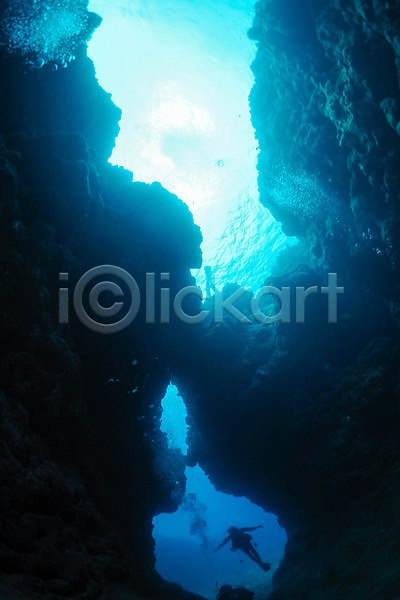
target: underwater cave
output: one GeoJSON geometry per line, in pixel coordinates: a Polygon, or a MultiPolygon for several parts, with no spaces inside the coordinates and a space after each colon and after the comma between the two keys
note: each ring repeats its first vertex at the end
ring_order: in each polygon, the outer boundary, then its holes
{"type": "Polygon", "coordinates": [[[400,0],[296,0],[0,0],[0,515],[0,598],[13,600],[396,600],[400,592],[400,549],[398,527],[400,450],[399,441],[400,80],[400,0]]]}
{"type": "MultiPolygon", "coordinates": [[[[166,580],[176,582],[189,591],[205,597],[214,597],[223,582],[228,582],[237,587],[249,586],[262,596],[271,584],[271,578],[283,555],[286,539],[285,532],[279,525],[275,516],[267,513],[244,498],[236,498],[216,490],[200,466],[196,464],[185,468],[186,483],[185,495],[176,513],[159,515],[153,519],[153,534],[156,544],[156,569],[166,580]],[[259,554],[268,558],[273,568],[265,573],[245,554],[225,551],[216,556],[215,551],[221,541],[226,537],[226,532],[233,523],[239,527],[245,527],[249,524],[262,524],[263,531],[254,534],[259,554]]],[[[189,447],[187,443],[188,432],[187,413],[184,402],[177,387],[170,383],[162,403],[161,430],[167,435],[169,448],[179,450],[183,455],[187,455],[189,447]]]]}
{"type": "MultiPolygon", "coordinates": [[[[111,93],[114,101],[122,110],[121,128],[110,162],[133,171],[135,180],[151,183],[157,181],[187,204],[202,232],[203,266],[211,267],[215,286],[221,287],[230,282],[258,289],[270,273],[282,250],[297,243],[295,239],[286,237],[267,209],[260,204],[257,181],[257,143],[252,125],[248,98],[254,79],[251,69],[256,47],[246,34],[253,22],[254,4],[245,0],[236,2],[220,1],[217,6],[214,1],[192,2],[186,0],[158,3],[140,2],[110,3],[103,0],[92,0],[89,7],[102,16],[103,22],[89,43],[89,56],[93,59],[100,84],[111,93]]],[[[193,270],[197,283],[205,289],[206,280],[203,268],[193,270]]]]}

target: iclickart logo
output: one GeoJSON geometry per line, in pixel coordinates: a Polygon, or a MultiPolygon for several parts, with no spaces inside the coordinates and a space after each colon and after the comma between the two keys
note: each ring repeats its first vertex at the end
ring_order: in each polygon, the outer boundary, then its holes
{"type": "MultiPolygon", "coordinates": [[[[281,323],[291,324],[292,287],[277,288],[272,286],[266,286],[253,293],[246,288],[240,287],[227,297],[217,289],[211,298],[212,310],[202,310],[195,315],[188,314],[184,309],[184,301],[191,296],[203,300],[203,291],[197,286],[188,286],[180,289],[172,299],[169,284],[172,276],[168,273],[147,273],[143,291],[132,275],[120,267],[109,265],[102,265],[89,270],[79,280],[73,290],[68,287],[69,273],[60,273],[59,306],[59,324],[69,324],[71,297],[75,314],[84,325],[95,332],[103,334],[113,334],[126,329],[134,322],[142,306],[144,306],[146,324],[170,324],[172,312],[182,323],[189,325],[198,325],[210,319],[216,324],[222,323],[227,313],[241,324],[250,324],[256,322],[266,325],[281,323]],[[278,299],[281,309],[275,314],[265,314],[265,301],[268,297],[278,299]],[[234,305],[247,295],[249,301],[247,316],[234,305]],[[157,291],[157,276],[163,286],[157,291]]],[[[338,322],[338,296],[344,294],[344,287],[338,287],[338,277],[336,273],[329,273],[327,286],[314,286],[307,288],[295,287],[295,323],[305,324],[305,309],[306,301],[309,296],[319,294],[327,297],[327,322],[332,325],[338,322]]],[[[268,313],[272,312],[270,303],[268,313]]]]}

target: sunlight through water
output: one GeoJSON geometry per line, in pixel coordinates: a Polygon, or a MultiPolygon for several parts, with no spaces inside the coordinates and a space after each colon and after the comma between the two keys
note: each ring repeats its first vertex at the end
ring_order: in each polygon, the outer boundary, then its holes
{"type": "MultiPolygon", "coordinates": [[[[280,251],[294,242],[283,235],[279,225],[259,202],[257,183],[257,146],[250,118],[248,98],[254,80],[250,66],[255,55],[255,45],[246,37],[254,15],[253,0],[223,1],[208,0],[120,1],[91,0],[90,8],[104,18],[89,47],[89,53],[95,64],[100,84],[111,93],[114,101],[123,111],[121,129],[111,161],[133,171],[135,180],[151,183],[156,180],[188,204],[203,234],[203,266],[211,266],[217,288],[228,281],[256,288],[262,285],[280,251]]],[[[200,285],[204,285],[204,270],[194,272],[200,285]]]]}

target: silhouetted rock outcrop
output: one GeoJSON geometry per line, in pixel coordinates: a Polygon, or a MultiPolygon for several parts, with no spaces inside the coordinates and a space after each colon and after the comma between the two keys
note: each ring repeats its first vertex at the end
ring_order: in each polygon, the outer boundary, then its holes
{"type": "Polygon", "coordinates": [[[167,351],[173,324],[167,335],[156,326],[145,330],[142,314],[128,332],[111,337],[93,334],[71,317],[71,327],[58,325],[58,272],[68,272],[73,283],[89,268],[106,263],[122,266],[142,280],[145,272],[173,272],[176,287],[193,282],[188,268],[199,266],[201,236],[186,205],[158,185],[132,184],[132,174],[107,164],[117,134],[120,112],[96,81],[93,65],[82,51],[67,69],[32,69],[23,58],[0,51],[0,162],[1,360],[1,504],[2,522],[0,552],[4,579],[2,592],[32,598],[77,598],[120,597],[126,589],[148,598],[187,598],[194,597],[164,583],[155,572],[151,523],[156,512],[176,508],[184,492],[184,464],[168,452],[165,438],[159,431],[160,401],[169,382],[167,351]]]}

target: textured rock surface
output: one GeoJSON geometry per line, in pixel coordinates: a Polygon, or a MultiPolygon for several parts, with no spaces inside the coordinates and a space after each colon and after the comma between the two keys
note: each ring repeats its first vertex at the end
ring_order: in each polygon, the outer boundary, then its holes
{"type": "Polygon", "coordinates": [[[275,577],[271,600],[397,598],[400,580],[398,523],[400,492],[396,475],[400,467],[398,437],[399,418],[398,247],[399,198],[398,75],[398,45],[399,3],[367,2],[274,2],[265,0],[257,3],[257,15],[250,35],[260,43],[253,69],[257,80],[251,95],[253,120],[260,145],[259,176],[261,199],[289,233],[306,239],[318,264],[316,273],[298,267],[271,282],[277,285],[321,285],[319,267],[340,273],[347,291],[341,303],[339,324],[327,327],[325,313],[312,297],[306,326],[282,325],[274,329],[228,322],[199,333],[191,355],[180,356],[176,366],[197,430],[192,433],[193,461],[198,459],[220,489],[245,495],[278,514],[289,535],[285,557],[275,577]]]}
{"type": "Polygon", "coordinates": [[[101,22],[101,18],[88,10],[89,0],[48,0],[44,1],[28,0],[0,0],[0,43],[10,51],[23,57],[26,64],[39,68],[45,64],[50,64],[55,69],[61,66],[65,66],[75,58],[77,52],[83,49],[94,31],[101,22]]]}
{"type": "MultiPolygon", "coordinates": [[[[341,303],[342,317],[336,326],[326,324],[326,307],[321,298],[313,297],[305,325],[281,325],[277,327],[239,324],[226,319],[224,324],[198,331],[190,353],[178,355],[175,369],[195,426],[191,437],[192,461],[199,461],[219,489],[247,497],[278,515],[288,534],[288,543],[283,561],[274,578],[273,600],[359,598],[393,598],[397,592],[400,574],[399,565],[400,548],[397,524],[400,510],[398,481],[399,459],[399,363],[398,336],[381,298],[348,287],[341,303]]],[[[319,281],[316,273],[299,270],[272,283],[308,286],[319,281]]]]}
{"type": "Polygon", "coordinates": [[[259,177],[261,200],[283,224],[286,232],[306,237],[318,261],[369,286],[390,282],[386,293],[398,293],[399,251],[399,188],[398,167],[400,155],[399,120],[399,72],[400,50],[398,35],[400,19],[399,2],[379,2],[372,0],[330,0],[322,5],[318,0],[284,1],[261,0],[256,6],[256,19],[249,35],[258,42],[258,53],[253,66],[256,82],[251,95],[252,116],[260,146],[259,177]]]}
{"type": "Polygon", "coordinates": [[[1,352],[1,507],[2,519],[0,550],[3,578],[0,584],[2,597],[57,598],[124,598],[136,591],[143,598],[190,598],[175,587],[166,585],[155,575],[151,521],[158,511],[175,509],[182,495],[184,483],[183,465],[167,452],[165,437],[159,432],[160,402],[169,381],[166,356],[174,325],[166,336],[156,326],[145,334],[141,317],[128,333],[112,337],[93,335],[73,320],[69,329],[57,325],[58,272],[69,272],[73,282],[90,267],[112,262],[139,276],[147,271],[175,273],[176,285],[191,283],[189,268],[199,266],[201,237],[186,206],[159,185],[132,184],[132,174],[107,164],[118,129],[119,111],[96,82],[92,63],[82,54],[68,68],[31,70],[23,60],[2,52],[0,58],[0,170],[1,352]]]}
{"type": "MultiPolygon", "coordinates": [[[[93,67],[82,50],[68,69],[29,69],[24,59],[0,52],[0,290],[1,439],[0,444],[1,507],[0,552],[3,575],[0,586],[4,598],[150,598],[168,600],[192,597],[160,581],[155,574],[150,521],[156,512],[176,508],[184,488],[183,463],[169,451],[159,430],[160,402],[172,372],[185,396],[192,422],[190,462],[199,461],[221,490],[249,497],[278,515],[289,536],[285,558],[275,578],[273,600],[396,599],[399,587],[399,383],[397,263],[398,259],[397,212],[398,107],[396,22],[398,3],[349,2],[285,2],[259,2],[252,35],[261,42],[254,68],[257,81],[252,95],[253,117],[261,147],[260,180],[262,198],[289,232],[306,238],[320,266],[334,268],[345,278],[346,294],[341,300],[338,326],[326,325],[326,305],[321,297],[309,298],[306,325],[241,325],[227,318],[224,324],[201,327],[144,327],[141,313],[130,330],[114,337],[94,335],[73,319],[69,328],[57,325],[58,272],[70,272],[72,285],[86,269],[104,263],[118,264],[142,280],[146,271],[170,271],[175,288],[191,282],[189,268],[200,264],[200,234],[185,206],[161,187],[132,183],[132,173],[107,165],[121,114],[95,80],[93,67]]],[[[322,285],[327,281],[321,270],[297,266],[271,281],[276,285],[322,285]]]]}

